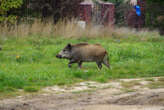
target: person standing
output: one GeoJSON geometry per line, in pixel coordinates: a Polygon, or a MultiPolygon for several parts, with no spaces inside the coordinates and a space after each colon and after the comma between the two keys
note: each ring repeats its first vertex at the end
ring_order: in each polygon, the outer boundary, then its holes
{"type": "Polygon", "coordinates": [[[136,14],[136,17],[134,17],[135,21],[134,19],[135,23],[135,27],[138,29],[140,29],[142,24],[143,19],[144,19],[142,15],[141,8],[141,6],[139,5],[137,0],[130,0],[130,5],[132,5],[136,14]]]}

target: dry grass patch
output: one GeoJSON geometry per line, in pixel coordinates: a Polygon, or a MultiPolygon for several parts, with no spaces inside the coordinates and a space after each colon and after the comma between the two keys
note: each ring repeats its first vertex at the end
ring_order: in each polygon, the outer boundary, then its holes
{"type": "Polygon", "coordinates": [[[158,79],[158,81],[163,82],[164,82],[164,77],[162,77],[158,79]]]}
{"type": "Polygon", "coordinates": [[[136,92],[138,90],[134,89],[133,89],[124,88],[120,89],[123,93],[136,92]]]}
{"type": "Polygon", "coordinates": [[[153,82],[147,85],[149,87],[147,88],[153,89],[164,88],[164,78],[159,78],[158,81],[153,82]]]}
{"type": "Polygon", "coordinates": [[[86,37],[90,38],[105,37],[110,37],[118,39],[122,38],[127,39],[132,39],[137,38],[136,40],[146,41],[149,40],[161,40],[159,39],[158,39],[160,35],[159,35],[158,31],[149,31],[146,29],[142,29],[141,31],[137,31],[134,29],[127,28],[123,27],[113,27],[109,26],[107,27],[91,25],[86,26],[86,28],[84,29],[80,27],[75,19],[70,20],[60,21],[56,24],[53,24],[52,20],[46,23],[40,21],[42,20],[38,19],[35,19],[33,23],[22,23],[18,25],[15,24],[15,25],[9,27],[6,25],[0,26],[0,35],[4,37],[8,36],[12,36],[23,37],[31,35],[50,36],[56,37],[58,36],[68,38],[77,38],[86,37]]]}
{"type": "Polygon", "coordinates": [[[133,80],[135,81],[122,82],[121,81],[121,86],[125,88],[132,88],[132,87],[141,85],[140,80],[133,80]]]}
{"type": "Polygon", "coordinates": [[[145,81],[149,81],[154,82],[156,80],[152,78],[148,78],[146,79],[145,80],[145,81]]]}

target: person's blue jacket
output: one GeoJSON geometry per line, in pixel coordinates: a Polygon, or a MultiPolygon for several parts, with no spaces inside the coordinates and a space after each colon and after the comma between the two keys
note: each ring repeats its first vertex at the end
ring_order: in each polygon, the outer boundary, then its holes
{"type": "Polygon", "coordinates": [[[136,14],[139,16],[141,16],[141,12],[140,7],[139,5],[135,5],[134,7],[136,11],[136,14]]]}

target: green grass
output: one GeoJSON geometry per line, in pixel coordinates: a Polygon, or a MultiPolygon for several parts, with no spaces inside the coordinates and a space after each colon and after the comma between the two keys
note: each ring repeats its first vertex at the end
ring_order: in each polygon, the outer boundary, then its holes
{"type": "Polygon", "coordinates": [[[4,49],[0,53],[0,94],[6,92],[14,92],[20,89],[31,92],[37,91],[41,88],[48,86],[57,85],[70,85],[76,82],[84,81],[89,80],[102,82],[106,82],[111,79],[126,78],[149,77],[164,76],[164,39],[161,37],[153,38],[149,38],[143,41],[136,37],[118,39],[114,38],[81,38],[71,38],[55,37],[57,38],[49,37],[30,36],[28,37],[12,37],[0,38],[0,43],[4,49]],[[63,60],[55,58],[55,55],[68,43],[72,43],[87,42],[92,43],[100,43],[108,51],[110,58],[111,69],[106,68],[105,65],[100,71],[97,67],[95,63],[83,63],[83,69],[79,69],[75,63],[71,69],[67,67],[68,60],[63,60]]]}

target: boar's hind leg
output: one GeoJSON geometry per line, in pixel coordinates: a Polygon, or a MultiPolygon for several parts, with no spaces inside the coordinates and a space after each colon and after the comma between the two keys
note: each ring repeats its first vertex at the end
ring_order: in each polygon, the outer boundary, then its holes
{"type": "Polygon", "coordinates": [[[68,65],[69,68],[71,68],[73,63],[77,63],[78,62],[74,60],[70,60],[69,64],[68,65]]]}
{"type": "Polygon", "coordinates": [[[82,68],[82,61],[78,62],[79,69],[80,68],[82,68]]]}
{"type": "Polygon", "coordinates": [[[103,60],[103,64],[109,68],[110,68],[109,59],[110,58],[106,55],[103,60]]]}
{"type": "Polygon", "coordinates": [[[100,62],[96,62],[99,69],[103,68],[102,67],[102,63],[100,62]]]}
{"type": "Polygon", "coordinates": [[[104,62],[103,60],[103,64],[109,68],[110,68],[110,65],[108,61],[106,61],[104,62]]]}

